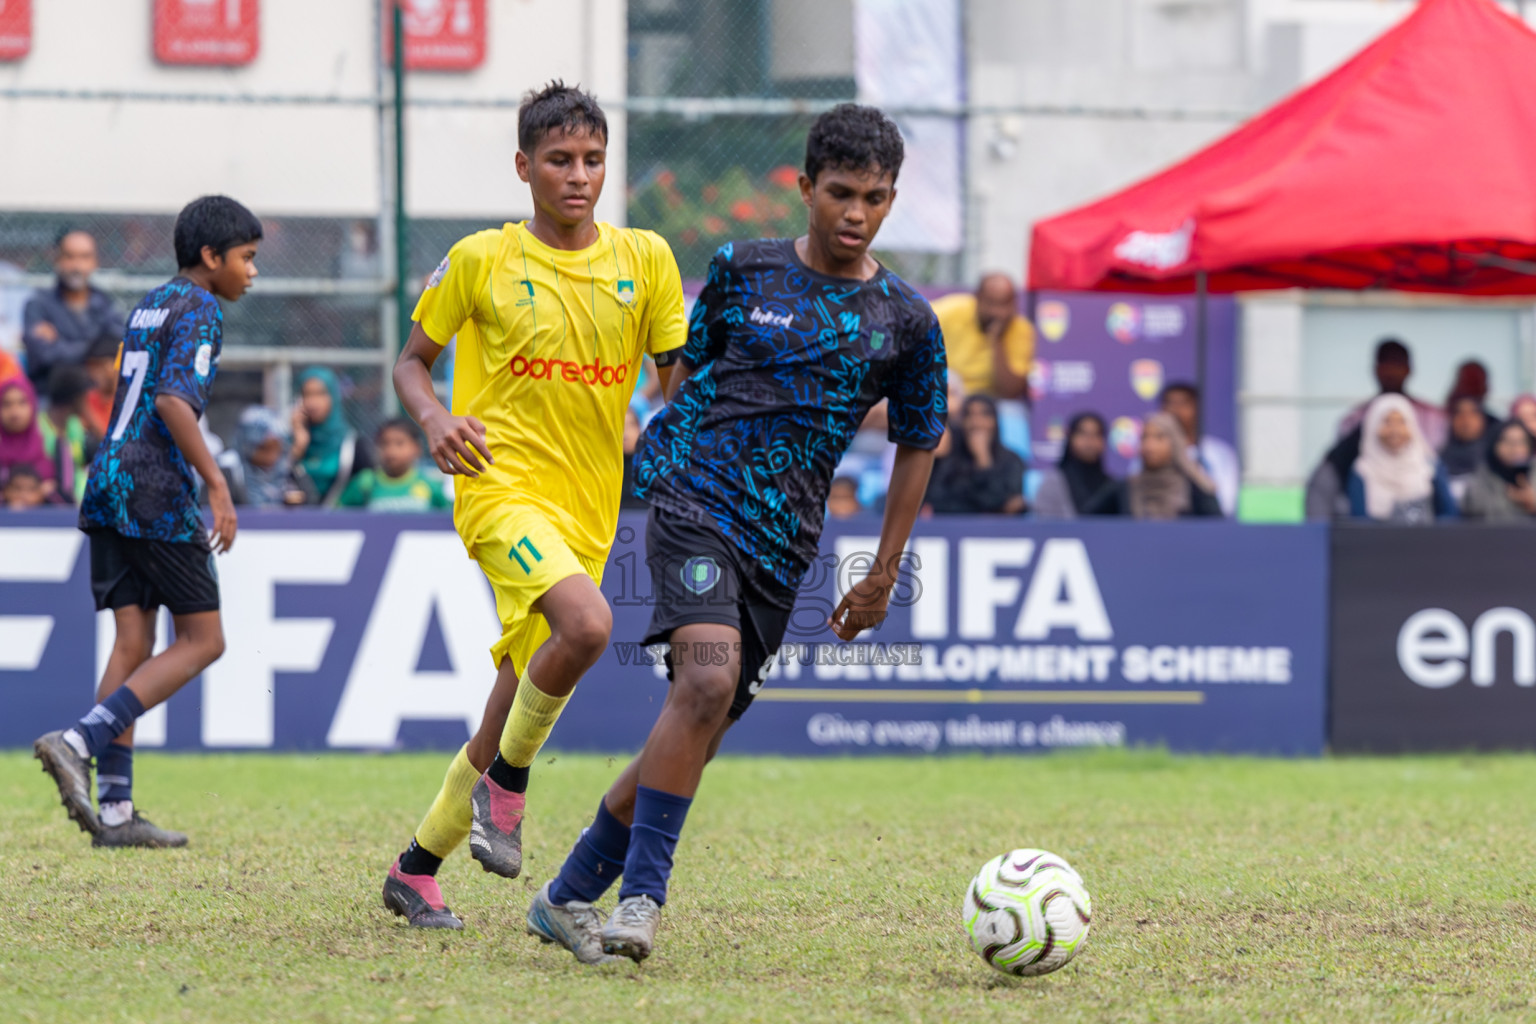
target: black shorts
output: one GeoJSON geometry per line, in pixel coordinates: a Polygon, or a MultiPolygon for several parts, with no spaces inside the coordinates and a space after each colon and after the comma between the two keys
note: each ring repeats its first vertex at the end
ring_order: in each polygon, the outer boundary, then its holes
{"type": "MultiPolygon", "coordinates": [[[[667,642],[674,630],[689,624],[710,623],[731,626],[740,632],[740,677],[729,715],[731,719],[740,719],[762,687],[782,643],[793,611],[794,594],[788,588],[770,589],[745,565],[743,556],[717,531],[653,506],[647,525],[647,562],[651,576],[654,601],[652,619],[644,642],[646,646],[667,642]]],[[[678,652],[681,657],[717,656],[716,652],[678,652]]],[[[665,655],[669,680],[673,670],[673,654],[665,655]]]]}
{"type": "Polygon", "coordinates": [[[164,605],[174,616],[219,610],[220,604],[214,557],[208,547],[194,542],[176,542],[126,537],[110,528],[89,529],[92,589],[97,610],[113,610],[133,606],[152,609],[164,605]]]}

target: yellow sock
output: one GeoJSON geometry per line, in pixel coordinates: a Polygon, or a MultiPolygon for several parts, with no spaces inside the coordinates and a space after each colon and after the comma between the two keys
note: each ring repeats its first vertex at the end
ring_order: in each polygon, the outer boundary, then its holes
{"type": "Polygon", "coordinates": [[[499,743],[499,751],[504,761],[514,767],[527,767],[532,764],[556,723],[570,696],[552,697],[539,690],[525,671],[519,685],[499,743]]]}
{"type": "Polygon", "coordinates": [[[454,757],[445,776],[442,788],[415,833],[417,844],[438,858],[446,858],[469,834],[472,815],[470,794],[481,773],[476,770],[467,757],[467,743],[454,757]]]}

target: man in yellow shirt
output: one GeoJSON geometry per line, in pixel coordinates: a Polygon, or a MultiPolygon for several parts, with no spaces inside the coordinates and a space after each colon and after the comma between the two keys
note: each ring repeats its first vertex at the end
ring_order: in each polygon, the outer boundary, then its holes
{"type": "MultiPolygon", "coordinates": [[[[490,650],[498,673],[480,728],[451,763],[440,794],[384,882],[384,905],[416,926],[458,928],[463,924],[445,906],[435,875],[443,858],[468,836],[472,854],[487,871],[514,878],[521,870],[521,828],[529,768],[581,676],[597,661],[609,639],[611,612],[598,587],[616,528],[621,486],[625,414],[645,353],[655,358],[664,390],[688,333],[679,273],[667,243],[654,233],[597,223],[593,210],[603,185],[607,134],[606,117],[590,95],[557,82],[526,99],[519,110],[518,176],[530,185],[535,211],[532,220],[470,235],[456,244],[433,274],[414,314],[417,322],[394,370],[394,383],[403,405],[425,434],[438,468],[461,479],[455,488],[454,525],[493,587],[503,635],[490,650]],[[442,347],[457,336],[452,411],[439,404],[429,374],[442,347]]],[[[545,938],[560,942],[586,962],[602,960],[600,921],[591,907],[568,907],[545,938]]]]}
{"type": "Polygon", "coordinates": [[[959,377],[966,394],[980,394],[999,399],[1016,399],[1025,397],[1036,344],[1034,327],[1019,313],[1017,292],[1010,278],[1001,272],[984,275],[973,294],[955,293],[931,303],[943,333],[950,374],[959,377]]]}

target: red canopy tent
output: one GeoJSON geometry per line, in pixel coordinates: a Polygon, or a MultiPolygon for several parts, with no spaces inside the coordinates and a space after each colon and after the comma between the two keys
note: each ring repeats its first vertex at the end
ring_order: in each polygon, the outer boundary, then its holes
{"type": "Polygon", "coordinates": [[[1299,287],[1357,289],[1381,288],[1487,296],[1536,295],[1536,34],[1488,0],[1424,0],[1415,12],[1338,70],[1177,165],[1101,201],[1038,223],[1033,230],[1028,286],[1038,289],[1158,292],[1231,291],[1299,287]]]}

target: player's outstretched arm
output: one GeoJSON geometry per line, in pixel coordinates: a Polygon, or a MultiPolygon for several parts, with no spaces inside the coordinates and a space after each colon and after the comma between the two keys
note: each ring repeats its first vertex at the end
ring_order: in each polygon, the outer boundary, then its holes
{"type": "Polygon", "coordinates": [[[485,441],[486,427],[474,416],[454,416],[437,398],[431,379],[431,369],[442,349],[417,322],[393,369],[393,383],[403,408],[423,430],[431,456],[443,473],[476,477],[494,462],[485,441]]]}
{"type": "Polygon", "coordinates": [[[885,619],[891,590],[896,582],[899,564],[922,504],[934,461],[934,451],[898,444],[889,486],[879,545],[874,567],[868,576],[852,587],[839,603],[829,622],[834,632],[843,641],[851,641],[862,631],[879,625],[885,619]]]}
{"type": "Polygon", "coordinates": [[[191,404],[176,395],[163,393],[155,397],[155,409],[169,431],[176,446],[205,483],[214,520],[212,545],[217,552],[226,553],[233,545],[237,528],[237,516],[226,479],[208,449],[198,424],[198,414],[191,404]]]}

